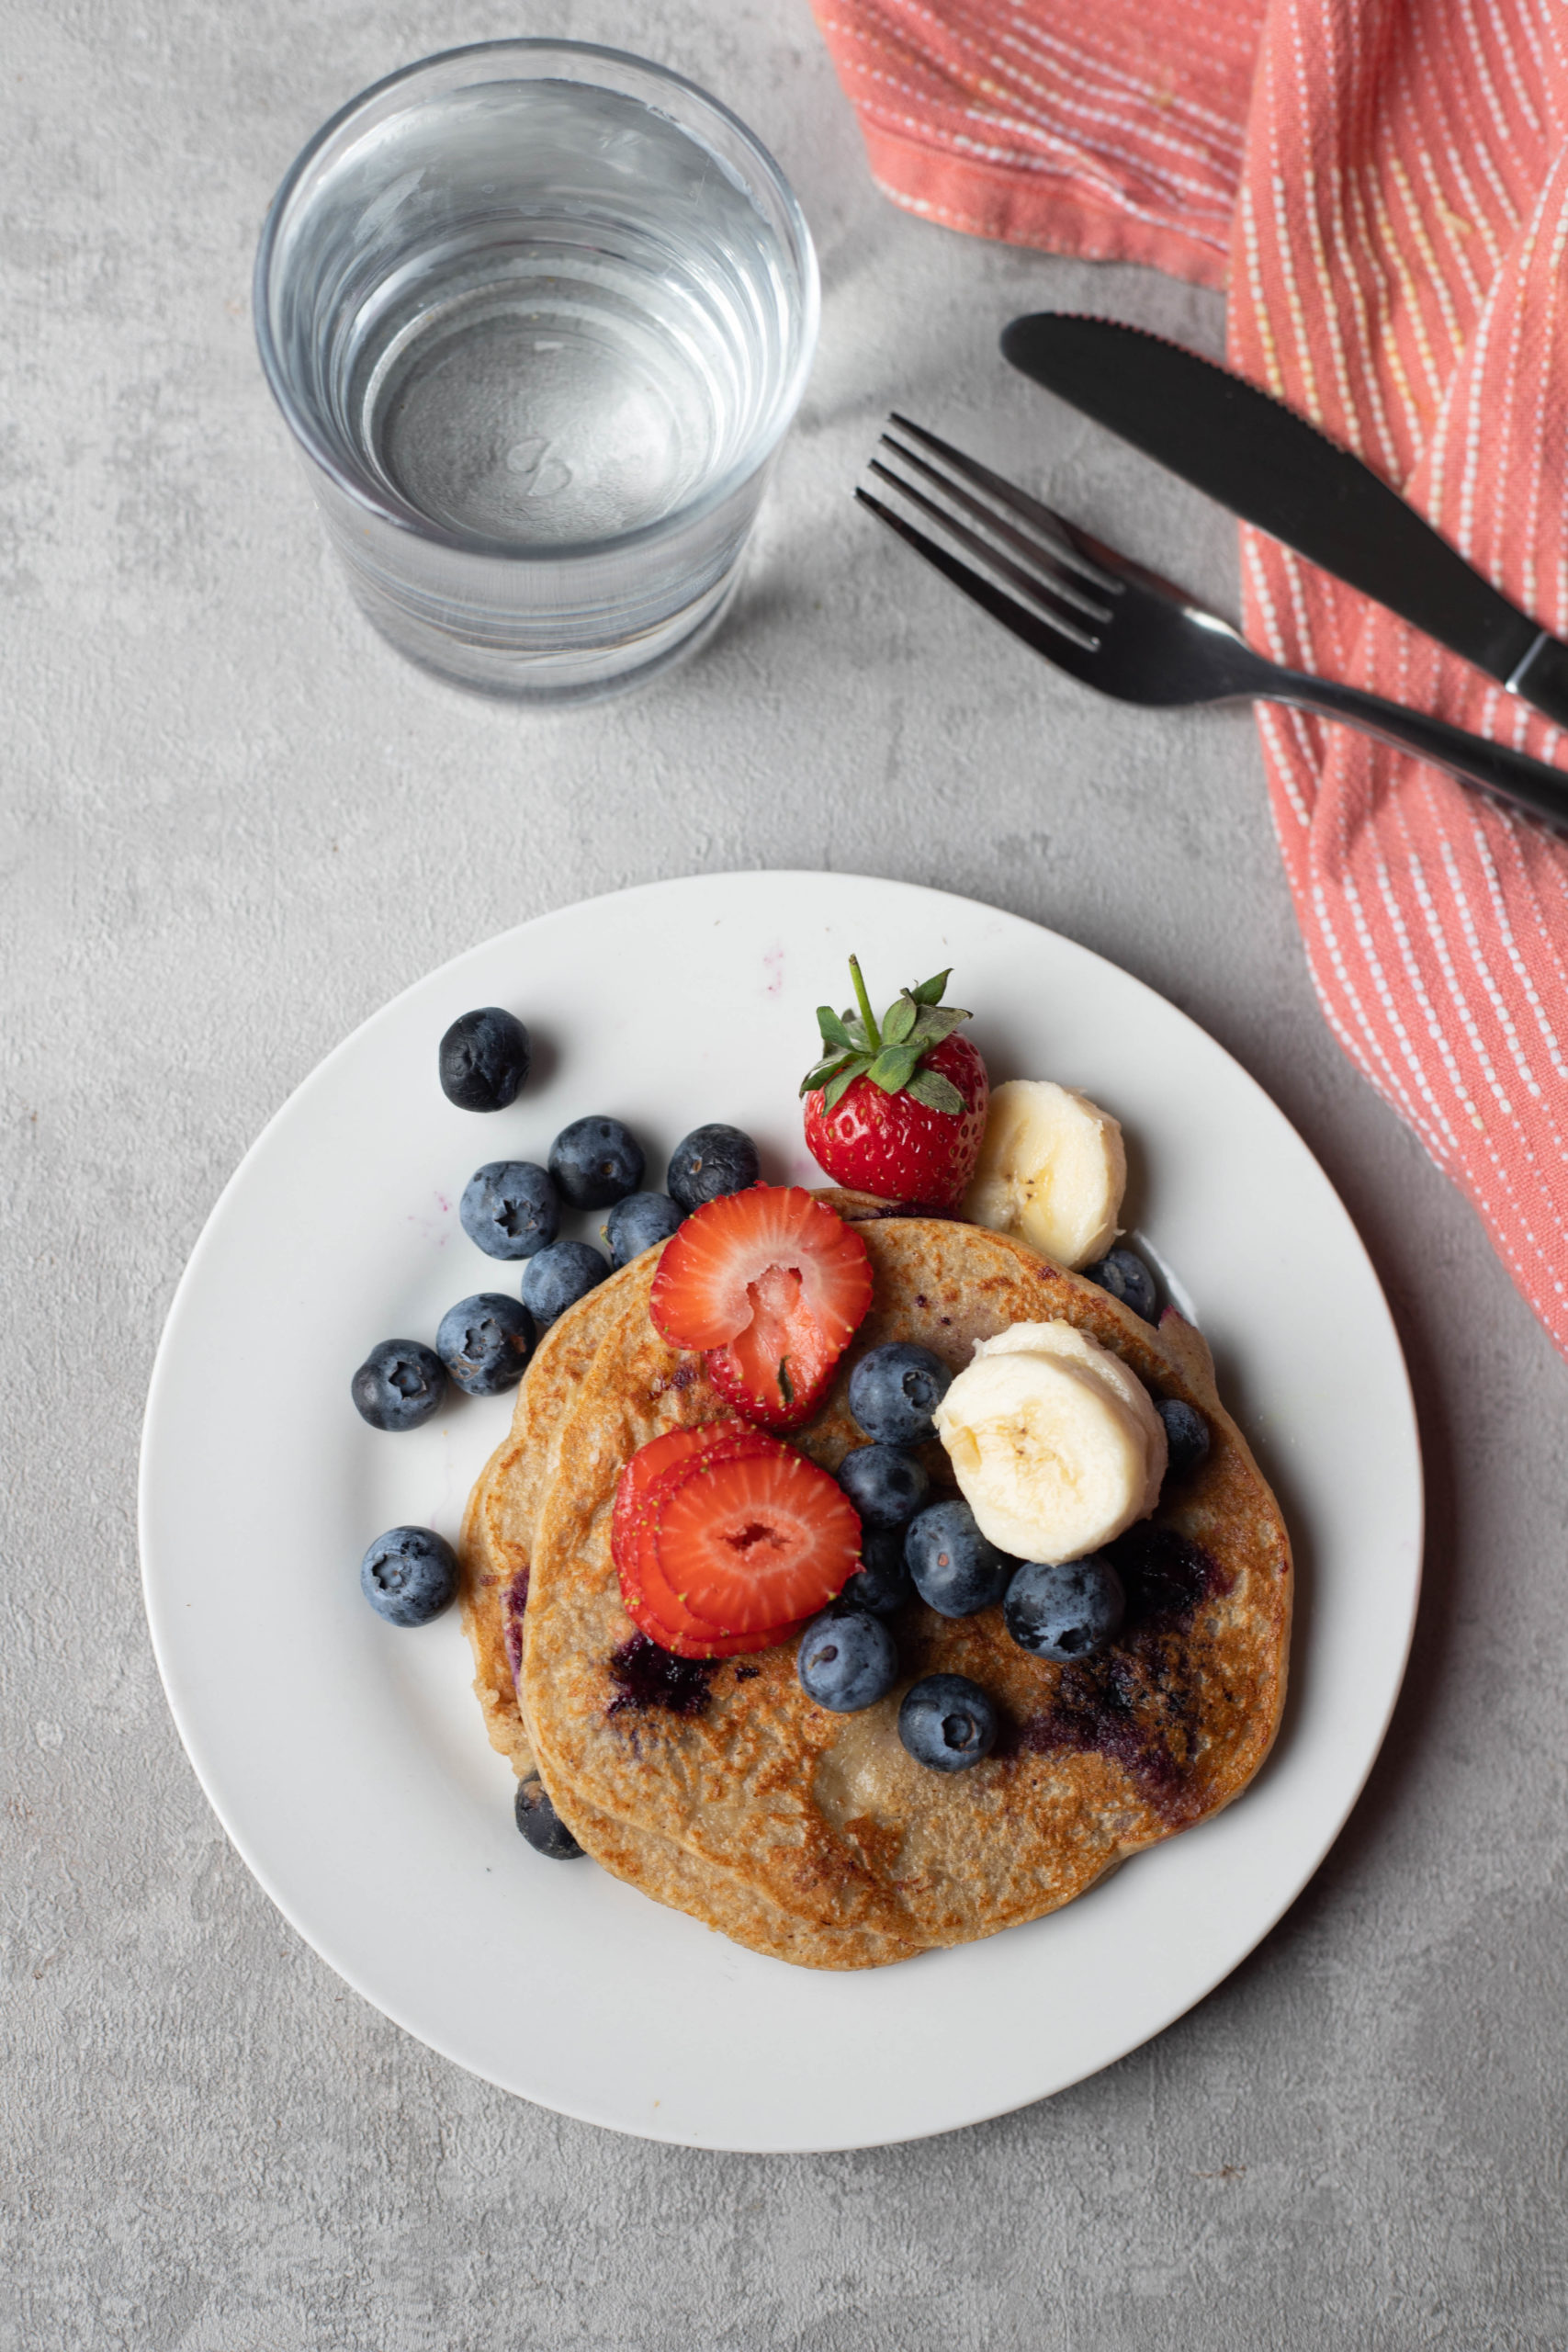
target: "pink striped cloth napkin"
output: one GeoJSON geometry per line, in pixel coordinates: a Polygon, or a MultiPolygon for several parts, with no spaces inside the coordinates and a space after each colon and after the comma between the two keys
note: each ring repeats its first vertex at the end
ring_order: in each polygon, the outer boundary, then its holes
{"type": "MultiPolygon", "coordinates": [[[[860,119],[876,180],[902,206],[948,226],[1076,255],[1135,260],[1227,291],[1229,364],[1311,418],[1384,475],[1503,591],[1558,634],[1568,634],[1568,24],[1557,0],[814,0],[823,31],[860,119]]],[[[1258,706],[1272,807],[1314,982],[1328,1023],[1352,1059],[1477,1205],[1511,1276],[1562,1350],[1568,1338],[1568,844],[1491,808],[1431,768],[1320,721],[1258,706]]],[[[1414,703],[1551,760],[1561,733],[1483,676],[1255,530],[1241,533],[1247,633],[1273,657],[1414,703]]]]}

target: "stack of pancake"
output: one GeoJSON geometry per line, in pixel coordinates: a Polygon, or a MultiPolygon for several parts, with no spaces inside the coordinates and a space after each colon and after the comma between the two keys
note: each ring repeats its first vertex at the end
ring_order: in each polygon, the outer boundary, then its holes
{"type": "MultiPolygon", "coordinates": [[[[727,1416],[702,1363],[661,1340],[648,1315],[658,1250],[608,1279],[549,1329],[524,1379],[512,1430],[474,1488],[463,1532],[464,1611],[488,1733],[522,1776],[538,1771],[561,1818],[606,1870],[757,1951],[807,1966],[861,1968],[981,1938],[1066,1904],[1124,1858],[1216,1812],[1244,1790],[1269,1750],[1284,1701],[1292,1589],[1290,1544],[1275,1500],[1217,1396],[1203,1340],[1170,1309],[1156,1329],[1098,1287],[997,1234],[952,1220],[897,1215],[865,1195],[820,1194],[864,1235],[874,1277],[874,1301],[818,1416],[793,1440],[829,1472],[863,1436],[847,1411],[848,1374],[862,1353],[894,1340],[919,1341],[960,1371],[976,1343],[1015,1323],[1066,1319],[1122,1357],[1153,1395],[1196,1405],[1213,1434],[1206,1462],[1167,1484],[1156,1511],[1111,1547],[1130,1597],[1124,1633],[1101,1657],[1061,1666],[1032,1657],[1010,1640],[998,1607],[953,1622],[912,1600],[894,1622],[904,1675],[891,1695],[857,1715],[824,1712],[799,1687],[793,1645],[714,1664],[671,1660],[640,1636],[623,1608],[610,1546],[611,1509],[619,1471],[639,1446],[667,1430],[727,1416]],[[962,1774],[937,1774],[913,1761],[897,1736],[897,1705],[909,1681],[938,1671],[966,1674],[992,1694],[1003,1727],[993,1755],[962,1774]]],[[[925,1454],[934,1480],[952,1482],[940,1446],[925,1454]]]]}

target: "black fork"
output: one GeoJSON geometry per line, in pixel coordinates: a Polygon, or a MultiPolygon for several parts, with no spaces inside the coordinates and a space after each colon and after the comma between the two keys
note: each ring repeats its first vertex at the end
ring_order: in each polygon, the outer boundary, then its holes
{"type": "Polygon", "coordinates": [[[874,458],[869,470],[975,562],[952,552],[870,492],[857,487],[857,499],[976,604],[1041,655],[1084,684],[1113,698],[1156,707],[1266,698],[1346,722],[1568,831],[1568,775],[1525,754],[1370,693],[1284,668],[1255,651],[1231,623],[1178,586],[1105,545],[1030,494],[911,421],[895,414],[880,444],[904,469],[874,458]]]}

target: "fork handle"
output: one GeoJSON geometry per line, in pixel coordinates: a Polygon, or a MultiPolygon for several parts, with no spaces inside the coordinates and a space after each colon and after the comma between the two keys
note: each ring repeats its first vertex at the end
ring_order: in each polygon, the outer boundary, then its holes
{"type": "Polygon", "coordinates": [[[1568,774],[1519,752],[1473,734],[1409,707],[1338,683],[1269,666],[1252,690],[1258,696],[1347,722],[1375,738],[1440,766],[1461,779],[1511,802],[1562,831],[1568,831],[1568,774]]]}

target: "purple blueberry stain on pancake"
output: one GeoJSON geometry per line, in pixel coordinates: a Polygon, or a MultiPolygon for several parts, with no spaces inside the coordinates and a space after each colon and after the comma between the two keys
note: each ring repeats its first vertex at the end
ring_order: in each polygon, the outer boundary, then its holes
{"type": "Polygon", "coordinates": [[[1049,1705],[1024,1721],[1011,1744],[1015,1755],[1043,1755],[1073,1751],[1099,1753],[1123,1770],[1153,1809],[1175,1827],[1206,1810],[1206,1798],[1190,1785],[1190,1773],[1197,1759],[1201,1645],[1192,1640],[1193,1620],[1205,1601],[1228,1592],[1234,1580],[1204,1549],[1168,1526],[1145,1522],[1107,1548],[1127,1590],[1128,1614],[1122,1634],[1104,1656],[1062,1667],[1049,1705]]]}
{"type": "Polygon", "coordinates": [[[608,1671],[618,1689],[606,1712],[613,1717],[627,1710],[641,1712],[658,1709],[682,1718],[705,1713],[710,1701],[715,1661],[684,1659],[660,1648],[640,1632],[620,1645],[608,1661],[608,1671]]]}
{"type": "Polygon", "coordinates": [[[1235,1579],[1205,1549],[1167,1524],[1144,1521],[1106,1549],[1121,1576],[1128,1595],[1129,1624],[1144,1623],[1184,1631],[1205,1600],[1229,1593],[1235,1579]]]}
{"type": "Polygon", "coordinates": [[[506,1657],[514,1682],[521,1672],[525,1614],[529,1587],[530,1570],[526,1566],[516,1573],[508,1584],[503,1599],[502,1628],[506,1657]]]}

